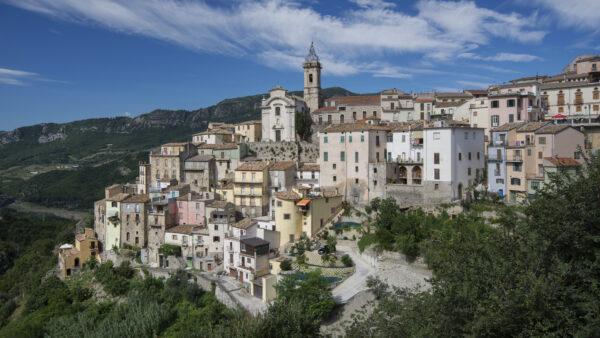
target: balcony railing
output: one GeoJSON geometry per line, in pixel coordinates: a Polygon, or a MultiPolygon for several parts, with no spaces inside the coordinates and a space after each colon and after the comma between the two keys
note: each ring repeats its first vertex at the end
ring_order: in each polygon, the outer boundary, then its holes
{"type": "Polygon", "coordinates": [[[508,162],[522,162],[523,160],[521,155],[512,155],[511,157],[510,155],[507,159],[508,162]]]}
{"type": "Polygon", "coordinates": [[[501,154],[501,155],[496,154],[488,157],[488,161],[497,162],[501,162],[505,160],[505,156],[501,154]]]}

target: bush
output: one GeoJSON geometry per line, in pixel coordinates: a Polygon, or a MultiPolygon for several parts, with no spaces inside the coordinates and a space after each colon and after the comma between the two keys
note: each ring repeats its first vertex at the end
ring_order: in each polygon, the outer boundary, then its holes
{"type": "Polygon", "coordinates": [[[160,247],[159,251],[165,258],[169,256],[181,256],[181,250],[180,246],[169,244],[164,244],[160,247]]]}
{"type": "Polygon", "coordinates": [[[344,254],[341,258],[342,263],[346,266],[349,267],[354,266],[352,258],[347,254],[344,254]]]}
{"type": "Polygon", "coordinates": [[[372,244],[376,242],[376,239],[374,234],[364,234],[358,242],[358,246],[361,253],[362,252],[366,249],[365,248],[372,244]]]}
{"type": "Polygon", "coordinates": [[[289,271],[293,268],[292,267],[291,261],[286,259],[281,262],[280,265],[281,270],[285,271],[289,271]]]}

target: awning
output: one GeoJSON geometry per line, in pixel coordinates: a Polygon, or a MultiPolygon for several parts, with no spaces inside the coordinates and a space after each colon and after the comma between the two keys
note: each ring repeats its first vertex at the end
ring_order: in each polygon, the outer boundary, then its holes
{"type": "Polygon", "coordinates": [[[303,207],[309,204],[310,203],[310,199],[306,198],[303,198],[303,199],[298,202],[297,201],[297,206],[299,206],[303,207]]]}
{"type": "Polygon", "coordinates": [[[566,118],[567,116],[562,114],[558,114],[556,115],[555,115],[551,118],[559,119],[566,118]]]}

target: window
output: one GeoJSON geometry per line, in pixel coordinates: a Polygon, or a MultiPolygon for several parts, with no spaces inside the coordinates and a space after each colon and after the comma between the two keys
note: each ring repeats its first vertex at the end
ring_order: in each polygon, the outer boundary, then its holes
{"type": "Polygon", "coordinates": [[[181,208],[182,208],[182,202],[178,202],[178,207],[181,208]]]}
{"type": "Polygon", "coordinates": [[[593,100],[599,100],[600,98],[600,92],[597,87],[595,89],[594,87],[593,96],[593,100]]]}
{"type": "Polygon", "coordinates": [[[499,126],[499,115],[492,115],[491,118],[491,123],[493,127],[495,127],[499,126]]]}
{"type": "Polygon", "coordinates": [[[333,182],[336,182],[337,180],[337,178],[334,174],[333,178],[333,182]]]}
{"type": "Polygon", "coordinates": [[[200,203],[196,203],[196,209],[200,209],[200,203]]]}
{"type": "Polygon", "coordinates": [[[202,219],[201,214],[196,214],[196,221],[201,221],[202,219]]]}
{"type": "Polygon", "coordinates": [[[344,143],[345,141],[345,136],[342,135],[340,138],[340,143],[344,143]]]}
{"type": "Polygon", "coordinates": [[[406,138],[406,135],[402,135],[402,143],[405,143],[406,139],[405,141],[406,138]]]}
{"type": "Polygon", "coordinates": [[[177,235],[172,235],[172,240],[177,240],[177,235]]]}
{"type": "Polygon", "coordinates": [[[359,183],[359,179],[355,179],[355,184],[358,184],[359,183]]]}
{"type": "Polygon", "coordinates": [[[359,171],[359,167],[357,166],[355,166],[355,172],[358,172],[359,171]]]}
{"type": "Polygon", "coordinates": [[[574,151],[574,159],[580,159],[580,152],[576,151],[575,153],[574,151]]]}
{"type": "Polygon", "coordinates": [[[436,190],[439,190],[439,184],[436,183],[434,186],[435,191],[436,190]]]}
{"type": "Polygon", "coordinates": [[[364,142],[365,138],[364,140],[364,135],[361,135],[361,142],[364,142]]]}
{"type": "Polygon", "coordinates": [[[538,189],[539,187],[539,182],[537,181],[532,181],[531,184],[531,188],[534,189],[538,189]]]}
{"type": "Polygon", "coordinates": [[[522,164],[520,163],[513,163],[513,171],[517,172],[521,172],[522,170],[522,164]]]}
{"type": "Polygon", "coordinates": [[[596,112],[600,110],[600,105],[596,104],[594,105],[593,106],[593,111],[597,111],[596,112]]]}
{"type": "Polygon", "coordinates": [[[542,151],[538,152],[538,159],[542,159],[543,155],[542,157],[542,152],[540,152],[542,151]]]}
{"type": "Polygon", "coordinates": [[[527,149],[527,156],[531,156],[532,152],[531,149],[527,149]]]}
{"type": "Polygon", "coordinates": [[[357,152],[355,152],[355,163],[358,163],[359,161],[359,153],[357,152]]]}
{"type": "Polygon", "coordinates": [[[559,113],[563,113],[564,111],[564,107],[558,107],[558,111],[559,113]]]}
{"type": "Polygon", "coordinates": [[[499,108],[499,101],[497,100],[492,100],[491,103],[491,108],[499,108]]]}
{"type": "Polygon", "coordinates": [[[281,207],[282,206],[282,202],[281,201],[277,201],[277,207],[281,207]]]}
{"type": "Polygon", "coordinates": [[[561,89],[557,95],[557,105],[563,105],[565,104],[564,99],[564,94],[561,89]]]}
{"type": "Polygon", "coordinates": [[[433,135],[433,139],[435,140],[439,140],[440,138],[440,133],[438,132],[434,132],[433,135]]]}
{"type": "Polygon", "coordinates": [[[434,153],[434,164],[440,164],[440,157],[439,155],[441,154],[437,153],[434,153]]]}
{"type": "Polygon", "coordinates": [[[326,163],[328,160],[328,152],[324,152],[323,157],[323,159],[326,163]]]}
{"type": "Polygon", "coordinates": [[[480,152],[477,152],[477,160],[480,160],[480,152]]]}
{"type": "Polygon", "coordinates": [[[215,224],[214,226],[214,230],[217,231],[219,230],[219,228],[218,224],[215,224]]]}
{"type": "Polygon", "coordinates": [[[213,242],[220,242],[220,237],[218,236],[214,236],[213,238],[213,242]]]}
{"type": "Polygon", "coordinates": [[[280,116],[281,107],[280,109],[280,107],[276,107],[275,110],[275,114],[276,116],[280,116]]]}
{"type": "Polygon", "coordinates": [[[374,186],[377,186],[377,180],[374,180],[373,183],[374,186]]]}
{"type": "Polygon", "coordinates": [[[462,153],[458,153],[458,160],[461,161],[462,159],[462,153]]]}
{"type": "Polygon", "coordinates": [[[289,220],[291,217],[291,215],[287,213],[283,215],[285,220],[289,220]]]}
{"type": "Polygon", "coordinates": [[[520,185],[521,183],[520,179],[518,178],[511,178],[511,185],[520,185]]]}
{"type": "Polygon", "coordinates": [[[332,168],[335,170],[337,167],[336,163],[333,163],[332,168]]]}
{"type": "Polygon", "coordinates": [[[468,160],[470,161],[472,159],[471,152],[468,152],[468,160]]]}
{"type": "Polygon", "coordinates": [[[434,179],[439,180],[440,178],[440,169],[434,169],[434,179]]]}
{"type": "Polygon", "coordinates": [[[509,114],[509,123],[513,123],[514,121],[514,114],[509,114]]]}
{"type": "Polygon", "coordinates": [[[546,137],[539,137],[538,142],[541,146],[541,144],[546,144],[546,137]]]}
{"type": "Polygon", "coordinates": [[[379,135],[376,135],[376,146],[380,146],[380,139],[379,135]]]}
{"type": "Polygon", "coordinates": [[[375,174],[377,173],[377,168],[373,168],[374,175],[375,174]]]}
{"type": "Polygon", "coordinates": [[[340,159],[341,161],[345,161],[345,151],[341,151],[340,154],[340,159]]]}
{"type": "Polygon", "coordinates": [[[507,107],[514,107],[515,105],[515,101],[514,99],[510,99],[508,100],[507,101],[507,107]]]}
{"type": "Polygon", "coordinates": [[[183,213],[179,213],[179,219],[181,220],[183,217],[183,213]]]}
{"type": "Polygon", "coordinates": [[[376,162],[379,162],[379,152],[376,152],[376,162]]]}
{"type": "Polygon", "coordinates": [[[471,176],[471,168],[469,167],[467,171],[468,176],[471,176]]]}
{"type": "Polygon", "coordinates": [[[326,136],[324,136],[324,143],[328,143],[328,137],[326,136]]]}
{"type": "Polygon", "coordinates": [[[352,137],[350,134],[349,139],[349,143],[352,143],[352,137]]]}
{"type": "Polygon", "coordinates": [[[474,111],[473,114],[474,117],[477,117],[477,111],[474,111]]]}

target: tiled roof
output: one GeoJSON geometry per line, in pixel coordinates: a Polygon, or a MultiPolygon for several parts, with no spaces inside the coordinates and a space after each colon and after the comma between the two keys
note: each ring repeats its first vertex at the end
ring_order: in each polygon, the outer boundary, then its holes
{"type": "Polygon", "coordinates": [[[294,167],[296,166],[296,162],[290,161],[280,161],[282,162],[277,162],[272,165],[269,169],[271,171],[285,170],[289,168],[294,167]]]}
{"type": "Polygon", "coordinates": [[[220,150],[237,149],[238,145],[234,143],[222,143],[220,144],[204,144],[197,146],[197,149],[209,149],[220,150]]]}
{"type": "Polygon", "coordinates": [[[335,197],[339,196],[343,196],[340,194],[336,192],[338,191],[332,190],[326,190],[322,192],[322,195],[327,198],[335,197]]]}
{"type": "Polygon", "coordinates": [[[517,132],[533,132],[551,123],[552,122],[544,121],[539,121],[537,122],[529,122],[525,124],[517,129],[517,132]]]}
{"type": "Polygon", "coordinates": [[[214,157],[213,155],[204,155],[198,154],[187,159],[184,161],[195,162],[207,162],[215,158],[214,157]]]}
{"type": "Polygon", "coordinates": [[[263,246],[264,245],[269,245],[269,242],[260,238],[256,237],[252,237],[252,238],[241,239],[240,241],[245,244],[251,247],[263,246]]]}
{"type": "Polygon", "coordinates": [[[244,229],[245,230],[258,223],[256,221],[250,218],[245,218],[240,221],[233,224],[232,226],[240,229],[244,229]]]}
{"type": "Polygon", "coordinates": [[[184,146],[188,144],[188,142],[172,142],[170,143],[169,143],[161,145],[161,147],[167,147],[180,146],[184,146]]]}
{"type": "Polygon", "coordinates": [[[509,131],[516,128],[523,126],[526,123],[524,122],[518,122],[514,123],[506,123],[498,127],[492,129],[492,131],[502,132],[505,131],[509,131]]]}
{"type": "Polygon", "coordinates": [[[243,125],[258,124],[262,124],[262,121],[260,120],[248,120],[250,121],[246,121],[236,124],[239,125],[243,125]]]}
{"type": "Polygon", "coordinates": [[[315,113],[322,112],[328,112],[337,111],[337,107],[335,106],[326,106],[328,107],[323,107],[319,108],[314,111],[315,113]]]}
{"type": "Polygon", "coordinates": [[[564,157],[563,158],[557,157],[544,157],[544,160],[546,160],[552,163],[553,165],[558,166],[579,166],[582,164],[572,158],[568,158],[564,157]]]}
{"type": "Polygon", "coordinates": [[[466,101],[456,101],[452,102],[437,102],[435,103],[435,107],[443,108],[448,107],[457,107],[462,105],[466,103],[466,101]]]}
{"type": "Polygon", "coordinates": [[[206,131],[194,134],[194,136],[199,135],[228,135],[232,134],[232,131],[230,130],[218,128],[216,128],[214,129],[206,130],[206,131]]]}
{"type": "Polygon", "coordinates": [[[475,95],[487,95],[487,89],[476,89],[472,90],[466,90],[464,91],[472,94],[475,95]]]}
{"type": "Polygon", "coordinates": [[[418,98],[414,101],[417,103],[421,103],[432,102],[435,100],[432,98],[418,98]]]}
{"type": "Polygon", "coordinates": [[[96,239],[95,236],[86,234],[87,233],[79,233],[78,235],[77,233],[75,237],[77,241],[82,241],[86,239],[96,239]]]}
{"type": "Polygon", "coordinates": [[[305,163],[300,166],[299,171],[320,171],[320,166],[317,164],[313,164],[305,163]]]}
{"type": "Polygon", "coordinates": [[[394,127],[392,131],[408,131],[409,129],[412,130],[421,130],[423,126],[423,123],[421,122],[417,122],[415,123],[409,124],[405,124],[398,126],[394,127]]]}
{"type": "Polygon", "coordinates": [[[229,206],[233,206],[234,205],[226,201],[222,201],[214,200],[216,201],[212,201],[210,204],[206,205],[207,207],[216,208],[225,208],[229,206]]]}
{"type": "Polygon", "coordinates": [[[454,97],[467,98],[471,98],[472,96],[472,95],[468,93],[458,92],[452,93],[454,92],[438,92],[440,93],[435,93],[435,96],[438,97],[454,97]]]}
{"type": "Polygon", "coordinates": [[[257,161],[259,162],[245,162],[239,166],[236,170],[237,171],[261,171],[269,167],[271,163],[262,161],[257,161]]]}
{"type": "Polygon", "coordinates": [[[380,95],[364,95],[360,96],[348,96],[336,97],[335,99],[338,105],[379,105],[381,101],[380,95]]]}
{"type": "Polygon", "coordinates": [[[279,191],[274,193],[275,197],[285,200],[300,200],[302,197],[297,193],[291,190],[286,190],[284,191],[279,191]]]}
{"type": "Polygon", "coordinates": [[[182,234],[189,235],[194,231],[198,230],[203,227],[201,226],[189,224],[185,224],[183,225],[179,225],[169,228],[166,229],[165,232],[182,234]]]}
{"type": "Polygon", "coordinates": [[[573,82],[551,83],[544,84],[540,86],[540,90],[553,89],[569,88],[598,86],[600,84],[596,83],[598,82],[592,83],[585,81],[575,81],[573,82]]]}
{"type": "Polygon", "coordinates": [[[120,202],[128,198],[131,195],[124,193],[120,193],[108,198],[105,199],[108,201],[113,201],[120,202]]]}
{"type": "Polygon", "coordinates": [[[137,195],[133,195],[122,202],[127,203],[144,203],[149,201],[150,199],[148,195],[146,194],[139,194],[137,195]]]}
{"type": "Polygon", "coordinates": [[[181,183],[181,184],[174,185],[167,187],[166,191],[177,191],[185,189],[190,187],[190,184],[185,183],[181,183]]]}
{"type": "Polygon", "coordinates": [[[561,124],[553,124],[536,131],[535,133],[538,134],[556,134],[570,127],[569,125],[561,124]]]}
{"type": "Polygon", "coordinates": [[[324,132],[335,132],[356,131],[380,130],[388,131],[391,129],[390,127],[374,125],[363,123],[347,123],[343,124],[333,125],[321,131],[324,132]]]}

